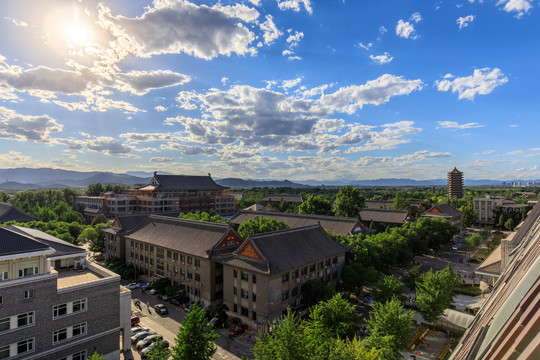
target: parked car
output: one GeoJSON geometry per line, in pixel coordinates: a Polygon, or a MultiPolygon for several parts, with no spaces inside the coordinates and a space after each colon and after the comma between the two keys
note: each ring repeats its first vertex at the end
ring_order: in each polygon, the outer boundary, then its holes
{"type": "Polygon", "coordinates": [[[131,283],[125,286],[128,289],[132,290],[140,287],[140,284],[138,283],[131,283]]]}
{"type": "Polygon", "coordinates": [[[132,344],[136,344],[139,341],[151,335],[156,334],[146,331],[144,332],[140,332],[131,337],[131,340],[132,344]]]}
{"type": "Polygon", "coordinates": [[[145,348],[157,340],[158,337],[162,337],[160,335],[154,334],[144,338],[138,342],[137,341],[136,349],[139,351],[145,348]]]}
{"type": "Polygon", "coordinates": [[[139,323],[140,323],[140,318],[137,316],[132,316],[131,319],[131,325],[132,327],[139,323]]]}
{"type": "Polygon", "coordinates": [[[138,333],[145,331],[149,331],[149,329],[148,328],[144,328],[140,326],[135,326],[131,328],[131,336],[133,336],[138,333]]]}
{"type": "Polygon", "coordinates": [[[229,337],[234,337],[243,333],[248,329],[248,326],[249,325],[240,323],[241,324],[236,325],[233,329],[229,329],[228,333],[229,337]]]}
{"type": "Polygon", "coordinates": [[[164,306],[166,305],[161,304],[157,304],[154,306],[155,312],[161,315],[165,315],[168,314],[168,309],[164,306]]]}
{"type": "Polygon", "coordinates": [[[156,294],[157,290],[156,292],[156,289],[150,289],[149,292],[149,294],[153,295],[156,294]]]}
{"type": "Polygon", "coordinates": [[[191,305],[184,305],[184,309],[188,314],[190,310],[191,310],[193,306],[193,304],[189,304],[191,305]]]}
{"type": "MultiPolygon", "coordinates": [[[[141,357],[142,358],[147,358],[148,355],[156,345],[156,342],[153,342],[148,346],[140,351],[141,357]]],[[[167,340],[163,340],[163,345],[165,348],[169,348],[170,345],[168,341],[167,340]]]]}
{"type": "Polygon", "coordinates": [[[453,245],[452,248],[452,250],[457,251],[458,250],[458,246],[457,245],[453,245]]]}
{"type": "Polygon", "coordinates": [[[219,318],[216,316],[212,318],[207,324],[207,326],[212,326],[210,327],[214,328],[219,318]]]}

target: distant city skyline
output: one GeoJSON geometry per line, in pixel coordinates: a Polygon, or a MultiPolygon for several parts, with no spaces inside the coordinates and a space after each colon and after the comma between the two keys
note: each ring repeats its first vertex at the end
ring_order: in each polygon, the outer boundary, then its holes
{"type": "Polygon", "coordinates": [[[158,0],[154,1],[22,1],[0,3],[2,40],[0,47],[0,168],[49,167],[81,171],[159,171],[177,174],[211,174],[217,178],[315,180],[402,178],[421,180],[443,178],[454,166],[464,173],[464,179],[540,179],[538,139],[540,105],[538,88],[540,53],[537,37],[540,26],[539,4],[530,0],[383,1],[371,2],[337,0],[323,1],[299,0],[189,1],[158,0]]]}

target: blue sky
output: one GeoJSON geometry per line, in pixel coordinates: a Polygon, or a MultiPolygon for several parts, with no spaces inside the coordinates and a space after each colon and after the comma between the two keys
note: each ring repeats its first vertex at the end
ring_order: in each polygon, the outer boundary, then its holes
{"type": "Polygon", "coordinates": [[[132,0],[98,1],[19,1],[0,2],[0,168],[27,167],[50,167],[84,171],[165,171],[177,174],[210,174],[214,177],[305,180],[401,178],[424,179],[442,178],[456,165],[468,179],[540,179],[539,159],[540,69],[540,2],[531,0],[466,0],[444,1],[371,0],[303,0],[187,1],[157,0],[153,2],[132,0]]]}

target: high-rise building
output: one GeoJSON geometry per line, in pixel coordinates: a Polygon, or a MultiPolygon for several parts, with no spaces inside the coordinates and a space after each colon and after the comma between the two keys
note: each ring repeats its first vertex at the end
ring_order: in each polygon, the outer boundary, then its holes
{"type": "Polygon", "coordinates": [[[447,173],[448,183],[448,195],[449,199],[455,198],[460,198],[464,196],[463,187],[463,172],[460,172],[455,166],[454,169],[447,173]]]}

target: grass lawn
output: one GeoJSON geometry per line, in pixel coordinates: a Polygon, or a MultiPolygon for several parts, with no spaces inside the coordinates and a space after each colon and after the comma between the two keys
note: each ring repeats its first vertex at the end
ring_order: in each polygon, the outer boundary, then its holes
{"type": "Polygon", "coordinates": [[[481,295],[481,290],[479,286],[480,285],[474,284],[476,285],[467,284],[464,284],[457,286],[454,291],[457,294],[461,294],[471,296],[476,296],[481,295]]]}
{"type": "Polygon", "coordinates": [[[473,257],[478,259],[485,260],[488,256],[490,254],[490,250],[487,248],[481,248],[475,253],[473,257]]]}

